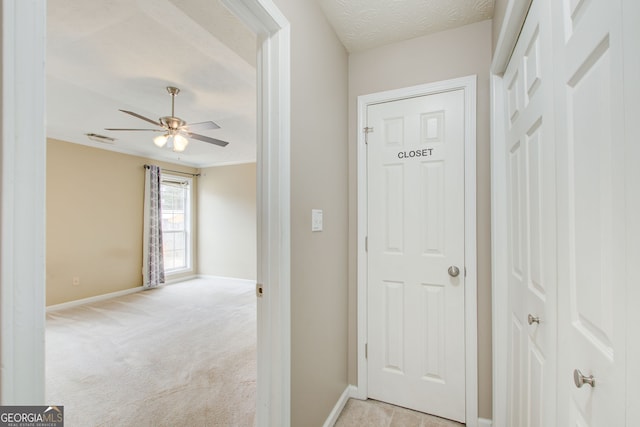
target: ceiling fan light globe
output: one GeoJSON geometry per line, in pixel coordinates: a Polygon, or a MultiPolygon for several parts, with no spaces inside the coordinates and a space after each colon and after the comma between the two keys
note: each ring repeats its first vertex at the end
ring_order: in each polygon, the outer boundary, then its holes
{"type": "Polygon", "coordinates": [[[179,134],[178,134],[174,136],[173,141],[173,151],[178,152],[183,152],[186,148],[189,142],[188,139],[183,136],[179,134]]]}
{"type": "Polygon", "coordinates": [[[167,142],[168,138],[168,135],[159,135],[153,139],[154,144],[158,147],[160,148],[164,147],[167,142]]]}

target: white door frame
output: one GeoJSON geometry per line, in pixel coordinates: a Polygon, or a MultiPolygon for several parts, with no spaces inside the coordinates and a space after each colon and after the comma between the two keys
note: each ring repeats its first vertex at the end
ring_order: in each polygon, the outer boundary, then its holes
{"type": "MultiPolygon", "coordinates": [[[[45,404],[44,346],[45,308],[45,204],[46,188],[45,75],[46,41],[46,0],[3,0],[1,4],[2,34],[2,112],[0,150],[2,167],[0,200],[0,314],[0,404],[45,404]]],[[[225,4],[258,35],[258,156],[257,161],[258,279],[264,286],[264,295],[258,302],[258,397],[257,416],[258,426],[290,426],[290,177],[289,156],[290,134],[290,31],[288,22],[271,0],[225,0],[225,4]]]]}
{"type": "MultiPolygon", "coordinates": [[[[640,85],[634,77],[640,75],[640,55],[631,52],[637,52],[638,40],[640,40],[640,28],[637,24],[637,20],[640,15],[640,3],[636,0],[623,0],[623,39],[631,41],[630,46],[625,48],[624,62],[625,88],[624,92],[625,102],[625,125],[626,163],[624,167],[627,172],[625,187],[626,187],[627,233],[629,237],[627,241],[627,260],[640,260],[640,225],[637,220],[640,215],[640,169],[636,166],[640,156],[640,146],[637,142],[640,138],[640,130],[636,124],[637,118],[640,111],[640,85]]],[[[634,266],[627,269],[627,353],[626,357],[627,363],[626,369],[627,387],[627,412],[626,425],[631,426],[640,418],[640,407],[637,403],[640,399],[640,391],[637,386],[637,380],[640,376],[640,366],[637,362],[640,358],[640,340],[638,336],[636,327],[640,322],[640,312],[637,308],[640,301],[640,270],[634,266]]]]}
{"type": "Polygon", "coordinates": [[[0,388],[0,405],[44,404],[45,367],[44,362],[45,289],[45,194],[46,168],[45,110],[46,2],[35,0],[3,0],[1,5],[2,27],[2,113],[0,151],[2,170],[0,196],[1,200],[0,259],[0,388]]]}
{"type": "Polygon", "coordinates": [[[478,425],[477,344],[477,258],[476,233],[476,75],[360,96],[358,100],[357,192],[358,219],[357,262],[357,361],[358,365],[357,378],[358,384],[352,396],[361,399],[366,399],[368,394],[367,373],[367,360],[365,356],[365,345],[367,341],[367,253],[364,246],[368,227],[367,180],[367,160],[365,138],[363,129],[366,125],[366,112],[369,105],[456,90],[463,90],[465,102],[464,164],[465,176],[464,182],[465,194],[465,328],[466,426],[473,427],[478,425]]]}
{"type": "Polygon", "coordinates": [[[492,414],[493,424],[497,426],[507,426],[507,386],[508,334],[507,327],[509,323],[508,306],[508,259],[506,250],[508,246],[507,229],[507,185],[506,137],[505,133],[506,125],[505,86],[502,76],[508,64],[522,27],[532,0],[508,0],[503,23],[498,39],[491,67],[490,85],[491,147],[491,227],[492,255],[492,380],[493,385],[492,398],[492,414]]]}

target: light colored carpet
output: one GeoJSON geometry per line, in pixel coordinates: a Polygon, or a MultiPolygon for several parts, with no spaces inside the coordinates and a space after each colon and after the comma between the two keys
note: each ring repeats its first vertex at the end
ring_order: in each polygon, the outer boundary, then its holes
{"type": "Polygon", "coordinates": [[[335,424],[335,427],[358,427],[362,426],[373,427],[463,427],[464,425],[457,422],[433,416],[370,399],[365,401],[353,399],[349,399],[335,424]]]}
{"type": "Polygon", "coordinates": [[[64,405],[66,427],[109,426],[254,426],[256,390],[256,306],[254,286],[245,282],[198,279],[86,305],[48,313],[46,335],[46,402],[64,405]]]}

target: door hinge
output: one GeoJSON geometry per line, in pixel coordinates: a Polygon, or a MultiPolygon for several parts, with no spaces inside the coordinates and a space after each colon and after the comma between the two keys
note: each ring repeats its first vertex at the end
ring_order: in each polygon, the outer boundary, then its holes
{"type": "Polygon", "coordinates": [[[368,236],[366,236],[365,239],[365,252],[368,252],[368,236]]]}
{"type": "Polygon", "coordinates": [[[256,296],[259,298],[263,297],[263,291],[264,293],[263,285],[258,283],[256,283],[256,296]]]}
{"type": "Polygon", "coordinates": [[[365,359],[368,359],[368,344],[365,344],[365,359]]]}
{"type": "Polygon", "coordinates": [[[365,135],[365,144],[368,144],[368,134],[374,132],[374,128],[372,127],[366,127],[362,129],[365,135]]]}

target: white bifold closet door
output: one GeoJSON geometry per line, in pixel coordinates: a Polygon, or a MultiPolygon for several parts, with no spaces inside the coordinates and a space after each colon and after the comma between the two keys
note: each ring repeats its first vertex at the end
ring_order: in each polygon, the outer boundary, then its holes
{"type": "Polygon", "coordinates": [[[552,97],[553,75],[551,56],[550,4],[548,0],[534,0],[505,74],[506,136],[506,149],[504,154],[507,167],[508,291],[508,385],[507,418],[509,427],[546,427],[555,425],[555,403],[556,347],[556,195],[554,117],[552,97]]]}
{"type": "MultiPolygon", "coordinates": [[[[553,2],[554,32],[554,66],[556,70],[555,103],[558,109],[557,157],[558,187],[558,322],[558,426],[625,426],[626,320],[626,274],[627,270],[625,212],[625,136],[624,132],[622,0],[563,0],[553,2]]],[[[635,56],[637,51],[629,49],[624,53],[635,56]]],[[[639,41],[627,40],[637,48],[639,41]]]]}
{"type": "Polygon", "coordinates": [[[623,37],[623,0],[534,0],[504,76],[506,115],[506,145],[504,161],[507,166],[508,304],[508,389],[507,418],[509,427],[530,426],[625,426],[627,395],[627,340],[628,316],[626,299],[631,261],[627,253],[629,239],[628,186],[632,184],[625,156],[628,151],[625,130],[625,85],[637,85],[637,76],[624,76],[625,55],[636,55],[639,41],[623,37]]]}

